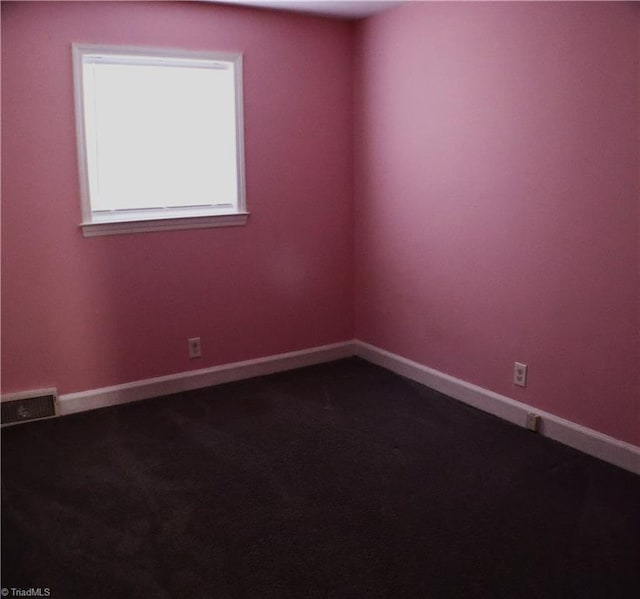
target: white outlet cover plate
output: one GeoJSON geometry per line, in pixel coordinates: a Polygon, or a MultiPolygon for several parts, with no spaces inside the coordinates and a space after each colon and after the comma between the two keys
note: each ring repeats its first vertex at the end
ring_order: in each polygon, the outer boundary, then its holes
{"type": "Polygon", "coordinates": [[[197,358],[202,356],[202,352],[200,338],[192,338],[188,339],[189,358],[197,358]]]}
{"type": "Polygon", "coordinates": [[[528,367],[525,363],[514,362],[513,380],[513,384],[518,386],[525,387],[527,386],[527,375],[528,367]]]}

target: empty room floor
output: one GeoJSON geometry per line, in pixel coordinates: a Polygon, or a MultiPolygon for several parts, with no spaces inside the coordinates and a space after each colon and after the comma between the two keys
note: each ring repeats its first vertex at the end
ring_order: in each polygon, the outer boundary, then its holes
{"type": "Polygon", "coordinates": [[[640,477],[469,407],[362,360],[355,358],[152,400],[6,428],[2,433],[2,583],[5,587],[49,589],[52,598],[97,597],[475,597],[631,597],[640,587],[640,477]]]}

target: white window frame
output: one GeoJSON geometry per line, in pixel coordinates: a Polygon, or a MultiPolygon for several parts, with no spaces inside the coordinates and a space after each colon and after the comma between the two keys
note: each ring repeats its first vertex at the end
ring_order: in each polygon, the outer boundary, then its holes
{"type": "Polygon", "coordinates": [[[85,237],[122,233],[244,225],[247,221],[245,181],[242,76],[242,54],[160,48],[115,46],[73,43],[72,47],[77,141],[82,217],[81,228],[85,237]],[[163,215],[163,209],[134,210],[117,210],[106,216],[100,216],[92,210],[89,179],[89,164],[85,123],[83,67],[86,56],[95,57],[99,55],[128,64],[170,64],[187,66],[196,62],[223,63],[233,69],[235,91],[237,199],[235,206],[229,207],[186,208],[172,209],[163,215]]]}

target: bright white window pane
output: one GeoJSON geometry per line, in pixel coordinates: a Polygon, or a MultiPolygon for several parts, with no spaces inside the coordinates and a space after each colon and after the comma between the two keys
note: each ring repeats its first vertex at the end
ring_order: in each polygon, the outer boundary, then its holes
{"type": "Polygon", "coordinates": [[[244,225],[247,221],[245,201],[242,111],[242,55],[228,53],[73,44],[79,162],[83,221],[82,225],[84,236],[159,230],[244,225]]]}
{"type": "Polygon", "coordinates": [[[232,68],[220,69],[170,66],[84,63],[85,116],[88,142],[88,163],[92,211],[216,205],[236,206],[237,186],[234,75],[232,68]]]}

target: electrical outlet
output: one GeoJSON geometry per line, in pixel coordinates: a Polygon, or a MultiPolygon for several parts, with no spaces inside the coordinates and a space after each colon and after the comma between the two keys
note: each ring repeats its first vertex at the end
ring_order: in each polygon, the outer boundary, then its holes
{"type": "Polygon", "coordinates": [[[516,362],[514,363],[513,380],[513,384],[523,387],[527,387],[527,376],[528,366],[525,364],[516,362]]]}
{"type": "Polygon", "coordinates": [[[541,418],[540,416],[534,413],[528,413],[526,419],[526,428],[531,431],[538,432],[540,428],[541,418]]]}
{"type": "Polygon", "coordinates": [[[195,337],[197,338],[192,338],[188,339],[188,351],[190,359],[202,357],[202,351],[200,337],[195,337]]]}

